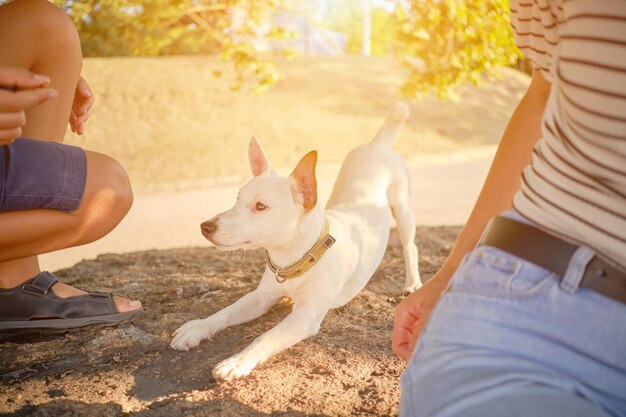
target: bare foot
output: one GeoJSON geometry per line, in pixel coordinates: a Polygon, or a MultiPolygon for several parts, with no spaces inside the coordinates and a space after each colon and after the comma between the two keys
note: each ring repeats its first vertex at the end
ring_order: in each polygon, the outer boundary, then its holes
{"type": "MultiPolygon", "coordinates": [[[[58,282],[52,286],[52,290],[54,294],[61,298],[66,298],[88,294],[86,292],[70,286],[60,282],[58,282]]],[[[137,310],[141,308],[141,302],[137,300],[130,300],[121,297],[115,296],[114,299],[117,309],[121,313],[137,310]]]]}
{"type": "MultiPolygon", "coordinates": [[[[5,288],[15,288],[27,280],[23,277],[33,277],[40,273],[38,262],[36,257],[0,263],[0,289],[5,288]]],[[[88,293],[57,281],[52,288],[53,293],[59,297],[65,298],[84,295],[88,293]]],[[[137,310],[141,308],[141,302],[134,300],[133,301],[120,297],[113,297],[118,311],[122,313],[137,310]]]]}

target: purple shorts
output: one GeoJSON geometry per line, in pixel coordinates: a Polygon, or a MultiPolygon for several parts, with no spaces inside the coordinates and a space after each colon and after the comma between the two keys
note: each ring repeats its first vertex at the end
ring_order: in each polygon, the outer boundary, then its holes
{"type": "Polygon", "coordinates": [[[11,145],[5,145],[0,148],[0,212],[7,211],[37,209],[54,209],[67,212],[75,211],[79,206],[85,189],[87,170],[86,155],[83,149],[78,147],[51,142],[21,138],[16,140],[11,145]]]}

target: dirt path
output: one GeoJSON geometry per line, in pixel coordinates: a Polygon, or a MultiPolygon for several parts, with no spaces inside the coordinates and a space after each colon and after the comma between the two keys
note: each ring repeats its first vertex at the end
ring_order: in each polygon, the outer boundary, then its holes
{"type": "MultiPolygon", "coordinates": [[[[160,416],[167,417],[188,416],[387,416],[396,414],[399,395],[398,379],[405,364],[390,351],[390,336],[394,309],[398,301],[404,274],[398,237],[393,231],[386,256],[371,282],[353,301],[327,315],[318,334],[271,358],[242,380],[218,384],[211,376],[211,369],[218,362],[239,351],[259,335],[280,321],[291,310],[287,302],[277,306],[260,319],[224,331],[191,352],[176,352],[169,348],[170,333],[187,320],[210,314],[224,307],[255,287],[263,267],[264,257],[260,251],[230,255],[211,248],[196,248],[141,252],[122,255],[103,255],[57,273],[63,280],[89,290],[104,286],[114,287],[118,292],[143,300],[146,313],[132,324],[118,328],[87,331],[60,336],[35,344],[25,341],[0,343],[0,414],[20,416],[160,416]]],[[[455,227],[418,227],[417,234],[422,275],[428,278],[443,261],[458,231],[455,227]]]]}

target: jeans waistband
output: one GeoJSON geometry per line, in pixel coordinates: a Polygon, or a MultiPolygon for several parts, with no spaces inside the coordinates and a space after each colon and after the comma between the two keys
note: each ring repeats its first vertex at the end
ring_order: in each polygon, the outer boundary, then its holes
{"type": "Polygon", "coordinates": [[[626,304],[626,271],[619,269],[600,258],[588,247],[574,245],[531,225],[506,217],[498,216],[491,220],[481,240],[479,245],[492,246],[535,264],[555,273],[561,277],[561,288],[566,291],[573,292],[580,286],[626,304]]]}

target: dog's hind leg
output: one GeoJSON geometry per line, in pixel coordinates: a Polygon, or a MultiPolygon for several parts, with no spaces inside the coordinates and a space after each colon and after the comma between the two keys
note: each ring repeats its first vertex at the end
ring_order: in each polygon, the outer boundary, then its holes
{"type": "Polygon", "coordinates": [[[204,319],[193,320],[186,323],[175,331],[170,345],[173,349],[186,351],[197,346],[203,340],[213,336],[225,328],[252,320],[262,315],[281,298],[281,294],[276,294],[266,291],[260,287],[247,294],[231,305],[204,319]]]}
{"type": "Polygon", "coordinates": [[[403,291],[405,295],[412,292],[422,285],[418,267],[418,250],[415,241],[415,232],[416,228],[414,216],[411,207],[410,189],[408,173],[406,175],[402,175],[391,184],[387,193],[388,199],[392,212],[397,224],[397,228],[403,248],[404,261],[405,265],[405,281],[403,291]]]}

